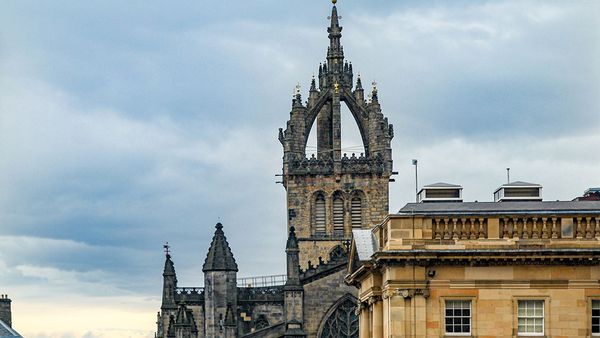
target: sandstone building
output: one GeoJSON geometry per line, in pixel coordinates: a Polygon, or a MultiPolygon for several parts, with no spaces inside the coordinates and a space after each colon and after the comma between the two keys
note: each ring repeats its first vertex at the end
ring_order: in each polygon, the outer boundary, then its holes
{"type": "Polygon", "coordinates": [[[167,251],[163,275],[163,293],[161,309],[157,317],[157,338],[224,337],[295,337],[350,338],[358,337],[358,318],[356,314],[356,288],[345,283],[344,278],[347,272],[348,250],[353,229],[368,229],[382,220],[388,213],[388,186],[392,170],[391,140],[393,136],[393,127],[382,114],[375,85],[366,100],[360,77],[354,78],[353,66],[345,58],[341,42],[342,30],[334,0],[328,31],[329,44],[325,61],[319,67],[317,79],[312,79],[307,101],[303,102],[299,89],[294,95],[289,120],[285,128],[279,130],[279,140],[283,147],[283,164],[282,181],[287,193],[287,227],[289,234],[286,247],[287,275],[264,278],[238,279],[238,267],[225,236],[223,225],[218,223],[203,267],[204,287],[179,287],[171,254],[167,251]],[[359,155],[343,153],[341,142],[341,121],[342,105],[346,105],[358,125],[365,153],[359,155]],[[317,134],[317,156],[307,157],[306,151],[309,134],[314,124],[317,134]]]}
{"type": "Polygon", "coordinates": [[[523,182],[515,182],[499,187],[495,193],[495,202],[457,202],[461,187],[447,184],[428,185],[420,192],[421,202],[408,204],[395,214],[391,214],[372,230],[355,230],[348,281],[359,288],[360,337],[443,337],[456,336],[479,337],[514,337],[531,336],[554,337],[600,337],[600,201],[541,201],[541,186],[523,182]]]}

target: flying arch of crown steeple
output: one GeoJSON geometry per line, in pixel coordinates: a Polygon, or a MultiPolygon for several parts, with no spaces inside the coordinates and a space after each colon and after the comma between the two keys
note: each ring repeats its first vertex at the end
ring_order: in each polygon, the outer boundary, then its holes
{"type": "Polygon", "coordinates": [[[326,61],[319,65],[318,80],[313,77],[307,100],[304,104],[298,87],[293,97],[290,118],[285,129],[281,128],[279,132],[279,139],[284,148],[284,171],[291,173],[301,173],[307,170],[319,173],[353,173],[357,170],[362,173],[392,174],[391,145],[393,135],[393,127],[382,114],[377,95],[377,87],[373,86],[369,101],[365,100],[364,89],[359,75],[354,86],[353,65],[345,60],[343,47],[341,44],[342,28],[339,24],[337,9],[334,3],[330,19],[330,24],[327,30],[330,43],[327,49],[326,61]],[[342,157],[341,140],[341,103],[346,104],[358,127],[365,152],[361,157],[342,157]],[[306,159],[306,149],[311,129],[316,124],[317,134],[317,158],[306,159]]]}

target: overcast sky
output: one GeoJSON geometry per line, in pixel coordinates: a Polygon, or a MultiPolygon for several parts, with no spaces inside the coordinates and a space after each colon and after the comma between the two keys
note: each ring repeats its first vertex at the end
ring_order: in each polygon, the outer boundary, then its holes
{"type": "MultiPolygon", "coordinates": [[[[0,292],[13,298],[13,324],[25,337],[153,337],[162,288],[163,242],[170,242],[180,286],[201,286],[201,269],[216,222],[221,220],[243,276],[285,273],[285,192],[274,175],[281,171],[282,150],[276,132],[288,120],[293,88],[299,81],[305,98],[311,77],[326,56],[329,1],[257,0],[152,2],[146,1],[13,1],[2,1],[0,17],[0,292]]],[[[414,171],[409,160],[419,158],[419,183],[450,182],[464,185],[464,200],[490,201],[495,188],[506,181],[505,167],[511,167],[511,178],[543,184],[545,200],[570,200],[600,181],[600,1],[428,1],[340,0],[337,7],[342,18],[344,51],[367,88],[376,80],[383,112],[394,125],[393,151],[396,182],[391,184],[390,211],[395,211],[414,199],[414,171]]],[[[351,149],[361,144],[347,117],[343,123],[343,148],[351,149]]]]}

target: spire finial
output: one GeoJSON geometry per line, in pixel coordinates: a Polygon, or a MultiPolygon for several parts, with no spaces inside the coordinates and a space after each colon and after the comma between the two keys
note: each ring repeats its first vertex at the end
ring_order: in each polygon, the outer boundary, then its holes
{"type": "Polygon", "coordinates": [[[165,256],[170,256],[170,246],[168,242],[166,242],[163,246],[165,254],[167,255],[165,256]]]}
{"type": "Polygon", "coordinates": [[[338,0],[332,0],[332,4],[335,5],[336,5],[337,1],[338,0]]]}

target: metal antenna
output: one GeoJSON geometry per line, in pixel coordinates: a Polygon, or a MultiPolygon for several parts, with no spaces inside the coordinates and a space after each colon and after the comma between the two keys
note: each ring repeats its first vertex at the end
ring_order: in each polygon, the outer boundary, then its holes
{"type": "Polygon", "coordinates": [[[412,165],[416,166],[415,167],[415,200],[417,204],[418,202],[418,160],[416,159],[412,159],[412,165]]]}

